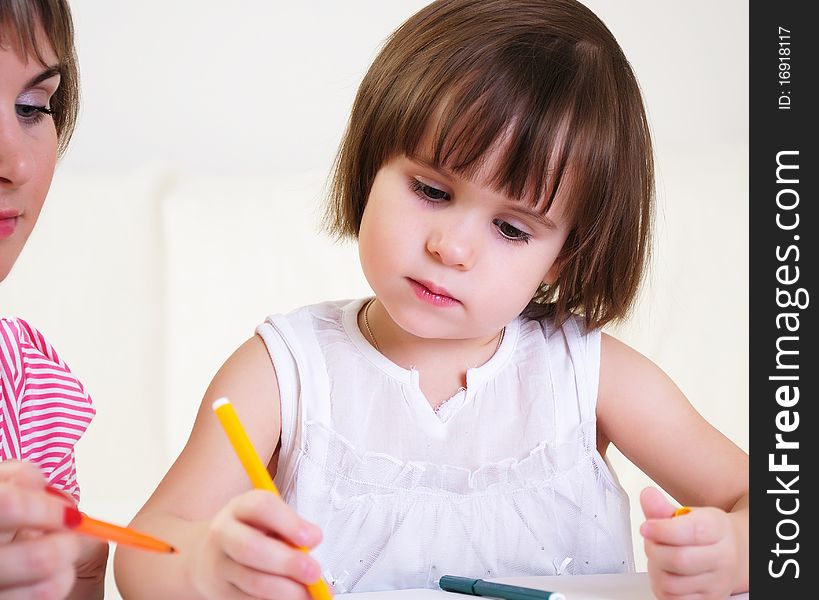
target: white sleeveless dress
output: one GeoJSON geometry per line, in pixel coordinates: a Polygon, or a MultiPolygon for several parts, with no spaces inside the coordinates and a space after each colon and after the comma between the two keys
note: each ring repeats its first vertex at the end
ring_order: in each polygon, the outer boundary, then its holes
{"type": "Polygon", "coordinates": [[[480,578],[509,576],[633,572],[628,499],[605,460],[596,451],[595,408],[599,375],[600,331],[583,332],[582,321],[572,317],[562,327],[520,318],[509,324],[499,349],[487,363],[467,371],[467,386],[434,412],[421,391],[417,370],[398,367],[369,345],[357,325],[357,314],[367,299],[321,303],[269,318],[256,329],[265,342],[276,369],[281,396],[282,438],[276,482],[284,498],[300,515],[322,527],[325,539],[313,552],[337,593],[437,586],[440,575],[449,574],[480,578]]]}

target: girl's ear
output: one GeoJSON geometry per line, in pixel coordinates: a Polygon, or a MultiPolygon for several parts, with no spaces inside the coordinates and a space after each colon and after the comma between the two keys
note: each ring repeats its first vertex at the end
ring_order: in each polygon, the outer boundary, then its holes
{"type": "Polygon", "coordinates": [[[552,285],[556,280],[559,275],[562,268],[564,264],[564,258],[562,252],[555,260],[545,276],[543,280],[543,285],[552,285]]]}

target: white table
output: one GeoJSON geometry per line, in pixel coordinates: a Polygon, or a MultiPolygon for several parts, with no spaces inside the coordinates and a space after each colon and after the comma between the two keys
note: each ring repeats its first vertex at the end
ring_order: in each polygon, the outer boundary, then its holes
{"type": "MultiPolygon", "coordinates": [[[[555,576],[496,578],[490,581],[560,592],[566,595],[567,600],[656,600],[651,591],[647,573],[571,576],[555,576]]],[[[469,596],[430,589],[411,589],[385,592],[368,592],[344,594],[335,597],[346,600],[465,600],[469,596]]],[[[749,593],[732,595],[730,600],[749,600],[749,593]]]]}

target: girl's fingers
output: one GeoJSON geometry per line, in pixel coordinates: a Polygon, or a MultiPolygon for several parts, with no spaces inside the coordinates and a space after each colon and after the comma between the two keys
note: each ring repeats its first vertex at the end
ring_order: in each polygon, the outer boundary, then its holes
{"type": "Polygon", "coordinates": [[[671,518],[646,520],[640,527],[640,532],[643,537],[660,544],[680,546],[701,546],[715,544],[725,536],[725,513],[716,508],[702,507],[682,516],[671,518]]]}
{"type": "Polygon", "coordinates": [[[310,600],[305,584],[317,582],[322,574],[317,562],[299,547],[308,548],[315,546],[322,537],[318,527],[302,519],[276,495],[266,491],[254,490],[233,499],[217,516],[211,524],[208,543],[214,566],[211,572],[219,574],[213,582],[225,598],[289,598],[310,600]]]}
{"type": "Polygon", "coordinates": [[[290,579],[256,570],[229,560],[224,569],[224,578],[241,593],[253,598],[300,600],[310,600],[309,593],[304,585],[290,579]]]}
{"type": "Polygon", "coordinates": [[[235,518],[259,530],[272,533],[293,545],[301,547],[312,548],[320,542],[322,537],[320,529],[315,525],[301,518],[280,498],[271,492],[257,490],[247,493],[236,499],[233,508],[235,518]]]}
{"type": "Polygon", "coordinates": [[[673,546],[656,543],[646,539],[645,546],[646,556],[658,569],[671,574],[687,576],[700,574],[714,571],[718,563],[715,551],[709,551],[708,547],[696,546],[673,546]]]}
{"type": "Polygon", "coordinates": [[[652,590],[658,598],[671,600],[681,598],[705,598],[713,583],[713,576],[709,573],[703,573],[699,575],[691,576],[679,575],[662,571],[650,571],[650,579],[652,590]]]}
{"type": "Polygon", "coordinates": [[[74,573],[73,565],[79,553],[79,546],[75,535],[68,533],[51,533],[31,540],[16,542],[0,546],[0,591],[25,585],[46,584],[46,580],[50,580],[64,571],[69,571],[73,581],[74,573]]]}
{"type": "MultiPolygon", "coordinates": [[[[317,562],[306,553],[280,540],[270,536],[242,522],[233,522],[230,526],[221,532],[221,546],[226,555],[235,562],[257,573],[280,576],[293,579],[303,583],[313,583],[321,577],[321,571],[317,562]]],[[[247,591],[243,586],[239,588],[247,591]]]]}
{"type": "Polygon", "coordinates": [[[660,491],[652,487],[645,487],[640,494],[640,502],[643,512],[647,519],[655,519],[672,517],[675,508],[665,497],[660,491]]]}

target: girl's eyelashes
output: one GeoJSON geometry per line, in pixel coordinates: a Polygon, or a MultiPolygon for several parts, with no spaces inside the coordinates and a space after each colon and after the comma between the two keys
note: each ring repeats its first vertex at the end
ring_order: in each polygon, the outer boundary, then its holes
{"type": "MultiPolygon", "coordinates": [[[[410,178],[410,185],[415,194],[423,201],[432,204],[438,204],[451,200],[450,194],[429,184],[427,184],[415,178],[410,178]]],[[[528,233],[501,219],[499,218],[493,220],[493,224],[503,239],[512,243],[528,243],[532,236],[528,233]]]]}
{"type": "Polygon", "coordinates": [[[411,177],[410,184],[412,189],[422,200],[433,203],[449,200],[451,198],[449,193],[434,187],[419,180],[411,177]]]}
{"type": "Polygon", "coordinates": [[[54,112],[50,107],[19,103],[15,105],[16,113],[19,119],[26,125],[32,126],[38,124],[46,116],[53,116],[54,112]]]}
{"type": "Polygon", "coordinates": [[[532,236],[528,233],[521,230],[507,222],[500,219],[495,219],[493,223],[502,237],[507,240],[514,243],[528,243],[532,236]]]}

